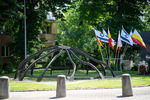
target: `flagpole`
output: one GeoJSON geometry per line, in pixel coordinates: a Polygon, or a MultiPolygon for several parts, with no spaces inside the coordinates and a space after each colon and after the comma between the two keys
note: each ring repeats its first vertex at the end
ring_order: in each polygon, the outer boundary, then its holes
{"type": "Polygon", "coordinates": [[[118,72],[118,62],[120,50],[118,50],[117,59],[116,66],[118,72]]]}
{"type": "MultiPolygon", "coordinates": [[[[24,39],[25,43],[24,45],[25,47],[25,60],[27,57],[27,38],[26,34],[27,36],[26,29],[26,4],[25,0],[24,1],[24,16],[25,14],[24,21],[24,33],[25,41],[24,39]]],[[[26,64],[25,66],[25,70],[27,68],[26,64]]]]}
{"type": "Polygon", "coordinates": [[[110,64],[110,46],[108,46],[109,55],[108,62],[108,67],[110,64]]]}
{"type": "Polygon", "coordinates": [[[115,59],[115,66],[117,62],[117,54],[118,50],[116,48],[115,59]]]}
{"type": "Polygon", "coordinates": [[[106,50],[107,62],[107,66],[108,64],[108,46],[107,48],[106,43],[104,43],[105,45],[106,50]]]}
{"type": "Polygon", "coordinates": [[[124,58],[127,48],[128,48],[128,44],[126,43],[123,53],[123,58],[124,58]]]}
{"type": "Polygon", "coordinates": [[[128,48],[128,43],[125,51],[124,54],[124,56],[128,48]]]}
{"type": "Polygon", "coordinates": [[[104,63],[104,59],[103,55],[100,44],[98,44],[99,46],[100,51],[102,58],[102,59],[104,63]]]}
{"type": "Polygon", "coordinates": [[[110,66],[110,48],[109,41],[110,43],[109,38],[111,38],[109,28],[108,26],[108,49],[109,55],[108,62],[108,66],[110,66]]]}
{"type": "MultiPolygon", "coordinates": [[[[115,66],[116,66],[118,58],[118,56],[117,52],[119,52],[118,47],[119,46],[121,45],[118,44],[120,37],[120,32],[119,30],[118,40],[117,41],[117,45],[115,57],[115,66]]],[[[117,68],[116,67],[116,69],[117,69],[117,68]]]]}
{"type": "MultiPolygon", "coordinates": [[[[97,40],[98,45],[99,47],[102,58],[102,59],[104,63],[104,58],[102,53],[100,43],[98,43],[100,41],[97,40]]],[[[97,39],[97,35],[95,33],[96,39],[97,39]]]]}

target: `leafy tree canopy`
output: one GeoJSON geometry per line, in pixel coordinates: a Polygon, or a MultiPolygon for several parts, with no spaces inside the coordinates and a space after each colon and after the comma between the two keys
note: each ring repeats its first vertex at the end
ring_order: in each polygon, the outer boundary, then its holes
{"type": "Polygon", "coordinates": [[[42,23],[45,23],[46,21],[46,17],[49,11],[53,12],[55,15],[55,16],[59,18],[63,15],[59,12],[61,8],[65,7],[64,8],[64,10],[66,6],[71,3],[70,0],[25,0],[26,4],[26,15],[25,17],[23,13],[24,13],[24,0],[1,0],[0,3],[0,9],[2,13],[0,13],[0,26],[5,26],[7,30],[7,34],[9,34],[13,36],[13,40],[12,45],[13,54],[22,59],[24,59],[24,19],[26,16],[27,25],[27,48],[28,54],[32,53],[32,49],[30,48],[35,48],[38,44],[38,36],[40,29],[42,30],[43,28],[42,23]]]}
{"type": "MultiPolygon", "coordinates": [[[[111,34],[114,39],[117,40],[118,35],[118,31],[121,30],[122,24],[127,31],[129,33],[132,27],[133,28],[139,30],[139,34],[141,30],[144,30],[144,24],[140,17],[143,16],[143,12],[148,2],[147,0],[76,0],[76,2],[70,7],[75,8],[76,6],[76,10],[72,12],[67,12],[67,14],[75,13],[75,12],[79,13],[77,17],[79,19],[74,21],[74,17],[70,16],[71,17],[66,17],[66,23],[64,26],[62,23],[62,27],[66,27],[67,32],[71,33],[69,34],[65,32],[65,33],[61,35],[61,39],[66,39],[66,42],[65,41],[61,41],[61,44],[65,42],[65,43],[68,43],[69,39],[72,40],[72,42],[68,44],[77,45],[82,44],[81,42],[77,42],[78,36],[77,38],[74,36],[74,39],[69,38],[71,37],[69,36],[74,35],[79,36],[78,35],[73,33],[74,32],[79,28],[80,30],[80,26],[78,25],[81,25],[84,30],[84,24],[94,27],[94,26],[97,27],[100,31],[103,27],[106,31],[109,26],[110,32],[111,34]],[[68,29],[73,26],[76,26],[76,30],[74,28],[68,29]],[[73,20],[68,20],[71,18],[73,20]],[[67,28],[65,25],[67,25],[68,24],[67,28]],[[73,40],[77,39],[74,42],[73,40]]],[[[130,56],[134,52],[128,49],[127,54],[130,56]]],[[[135,50],[139,49],[139,46],[134,46],[134,47],[130,49],[135,50]]],[[[113,54],[115,54],[115,51],[113,51],[113,54]]],[[[89,29],[86,30],[89,31],[89,29]]],[[[94,37],[93,34],[92,37],[94,37]]],[[[92,49],[92,48],[93,47],[89,48],[92,49]]],[[[79,38],[82,39],[84,38],[79,38]]]]}
{"type": "Polygon", "coordinates": [[[144,20],[146,27],[145,31],[146,29],[146,31],[150,31],[150,3],[148,6],[147,4],[144,15],[144,20]]]}
{"type": "Polygon", "coordinates": [[[98,49],[97,43],[94,32],[92,29],[93,27],[90,26],[86,20],[81,21],[80,18],[80,14],[77,8],[78,8],[77,6],[76,8],[72,8],[66,11],[68,12],[64,13],[65,17],[63,21],[62,20],[58,20],[58,26],[59,30],[58,35],[58,39],[59,45],[65,45],[73,47],[79,48],[83,50],[84,50],[90,54],[94,57],[97,58],[97,57],[101,58],[100,56],[100,52],[96,52],[98,49]]]}
{"type": "Polygon", "coordinates": [[[140,18],[138,17],[143,15],[143,12],[145,7],[148,2],[147,0],[83,0],[83,2],[81,2],[80,8],[79,8],[81,16],[80,18],[85,20],[86,18],[90,24],[95,26],[98,28],[107,28],[109,27],[112,31],[113,34],[118,33],[118,32],[121,28],[122,25],[128,30],[130,31],[132,27],[136,28],[141,30],[143,28],[142,25],[143,24],[140,18]]]}

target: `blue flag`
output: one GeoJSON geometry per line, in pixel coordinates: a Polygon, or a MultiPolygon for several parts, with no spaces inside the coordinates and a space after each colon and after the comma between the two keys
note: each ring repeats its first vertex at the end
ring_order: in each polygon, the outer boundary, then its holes
{"type": "Polygon", "coordinates": [[[122,26],[121,35],[121,40],[133,46],[133,40],[132,40],[130,35],[126,32],[124,28],[122,26]]]}
{"type": "Polygon", "coordinates": [[[99,39],[103,42],[107,42],[108,44],[108,36],[105,36],[102,32],[101,33],[98,29],[94,28],[95,30],[95,34],[96,34],[98,39],[99,39]]]}

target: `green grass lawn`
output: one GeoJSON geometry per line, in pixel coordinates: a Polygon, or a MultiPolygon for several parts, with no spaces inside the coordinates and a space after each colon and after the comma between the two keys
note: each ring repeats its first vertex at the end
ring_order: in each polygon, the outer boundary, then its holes
{"type": "Polygon", "coordinates": [[[33,91],[37,90],[35,91],[40,90],[53,90],[57,87],[54,85],[50,85],[35,83],[26,82],[20,83],[21,82],[17,83],[11,83],[10,81],[10,91],[33,91]]]}
{"type": "MultiPolygon", "coordinates": [[[[98,79],[90,80],[91,76],[93,78],[98,76],[96,72],[96,71],[91,70],[90,72],[89,70],[89,74],[87,77],[86,72],[87,71],[79,70],[78,70],[75,75],[75,78],[79,79],[82,78],[88,78],[88,80],[78,80],[70,81],[67,79],[66,83],[67,85],[67,89],[87,89],[104,88],[118,88],[122,87],[121,78],[121,76],[122,74],[117,74],[117,77],[112,77],[112,75],[109,76],[109,74],[104,78],[106,79],[102,80],[98,79]]],[[[36,82],[36,80],[37,78],[26,77],[25,76],[24,81],[13,80],[12,78],[14,77],[14,73],[10,73],[12,74],[3,74],[0,76],[7,76],[11,77],[9,84],[10,84],[10,91],[27,91],[44,90],[55,90],[57,82],[56,83],[57,78],[43,78],[41,82],[36,82]]],[[[139,75],[138,76],[137,71],[123,71],[123,74],[126,73],[130,74],[131,76],[132,86],[150,86],[150,76],[139,75]]],[[[69,77],[71,75],[67,75],[68,70],[64,71],[60,70],[61,71],[54,71],[53,74],[55,75],[60,74],[64,74],[69,77]]],[[[34,75],[38,75],[42,73],[42,70],[39,70],[34,72],[34,75]]],[[[49,74],[49,72],[45,73],[48,74],[49,74]]],[[[72,75],[72,72],[71,73],[72,75]]]]}
{"type": "MultiPolygon", "coordinates": [[[[96,80],[92,80],[76,81],[78,80],[72,81],[68,81],[68,80],[66,81],[67,87],[67,89],[88,89],[103,88],[118,88],[122,87],[121,78],[112,78],[112,79],[96,80]]],[[[10,82],[10,91],[29,91],[33,90],[31,91],[40,90],[55,90],[56,88],[57,81],[56,83],[56,81],[46,82],[25,82],[27,81],[21,82],[16,81],[18,82],[16,82],[12,80],[10,82]]],[[[136,87],[137,86],[149,86],[150,84],[150,80],[139,80],[131,79],[132,83],[132,86],[136,87]]]]}
{"type": "MultiPolygon", "coordinates": [[[[97,88],[115,88],[122,87],[121,79],[106,79],[104,80],[94,80],[86,82],[79,83],[77,84],[67,85],[67,88],[70,89],[82,89],[97,88]]],[[[150,80],[148,81],[133,80],[132,81],[132,86],[141,86],[150,85],[150,80]]]]}

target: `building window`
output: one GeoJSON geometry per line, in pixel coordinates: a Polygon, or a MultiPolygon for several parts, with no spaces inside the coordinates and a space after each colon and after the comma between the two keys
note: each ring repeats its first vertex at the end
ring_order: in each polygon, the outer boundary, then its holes
{"type": "Polygon", "coordinates": [[[7,31],[6,30],[5,26],[0,26],[0,34],[5,34],[3,33],[7,31]]]}
{"type": "Polygon", "coordinates": [[[2,53],[1,51],[2,55],[2,57],[8,57],[9,55],[9,47],[7,46],[2,46],[1,49],[2,53]]]}
{"type": "Polygon", "coordinates": [[[50,28],[51,27],[47,26],[47,34],[51,33],[50,32],[50,28]]]}
{"type": "Polygon", "coordinates": [[[51,34],[51,30],[50,26],[45,26],[45,31],[41,33],[46,34],[51,34]]]}

